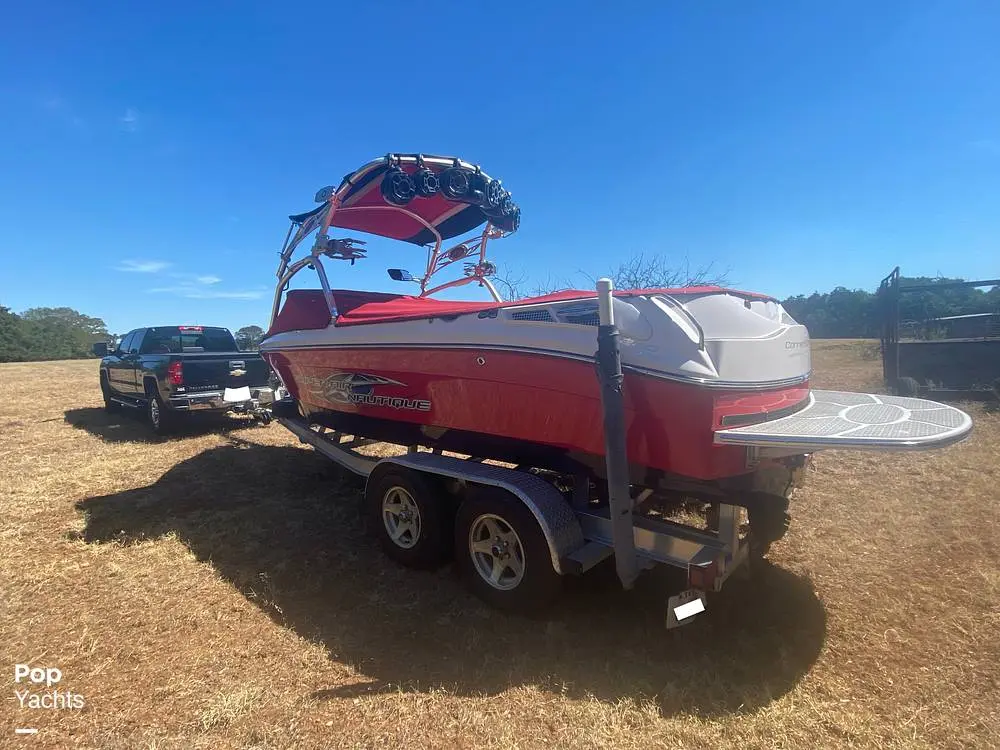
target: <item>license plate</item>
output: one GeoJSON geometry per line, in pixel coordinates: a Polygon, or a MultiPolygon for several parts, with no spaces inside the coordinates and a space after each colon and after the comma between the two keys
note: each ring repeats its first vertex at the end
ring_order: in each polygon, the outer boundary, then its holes
{"type": "Polygon", "coordinates": [[[695,615],[706,611],[704,594],[698,590],[690,589],[669,598],[667,608],[666,628],[669,629],[692,622],[695,615]]]}
{"type": "Polygon", "coordinates": [[[251,394],[248,386],[244,386],[239,388],[225,388],[223,399],[227,402],[241,402],[251,400],[251,394]]]}

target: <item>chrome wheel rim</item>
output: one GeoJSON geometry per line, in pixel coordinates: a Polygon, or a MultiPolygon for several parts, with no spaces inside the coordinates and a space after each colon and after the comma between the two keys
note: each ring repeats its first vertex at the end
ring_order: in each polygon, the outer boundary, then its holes
{"type": "Polygon", "coordinates": [[[160,412],[158,403],[155,398],[150,401],[149,411],[151,423],[155,428],[159,428],[160,422],[160,412]]]}
{"type": "Polygon", "coordinates": [[[402,549],[410,549],[418,543],[420,537],[421,521],[419,510],[413,498],[407,490],[402,487],[397,486],[389,489],[385,492],[381,504],[382,518],[385,529],[391,541],[402,549]]]}
{"type": "Polygon", "coordinates": [[[521,584],[525,570],[524,548],[514,528],[502,518],[494,514],[484,514],[477,517],[470,527],[469,538],[469,550],[476,572],[493,588],[504,591],[512,590],[521,584]]]}

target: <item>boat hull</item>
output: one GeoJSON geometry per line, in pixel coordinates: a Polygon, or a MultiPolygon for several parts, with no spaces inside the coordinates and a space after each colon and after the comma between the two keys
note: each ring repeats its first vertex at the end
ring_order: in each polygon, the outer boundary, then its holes
{"type": "MultiPolygon", "coordinates": [[[[310,420],[347,432],[395,442],[425,444],[475,455],[564,470],[582,467],[599,476],[603,471],[604,444],[601,401],[596,369],[592,361],[534,353],[468,349],[384,347],[363,348],[319,347],[266,353],[310,420]]],[[[645,470],[709,481],[748,472],[745,447],[715,444],[713,431],[726,420],[744,413],[762,414],[793,410],[808,400],[808,383],[766,389],[720,389],[629,370],[625,375],[625,419],[628,455],[638,482],[645,470]]]]}
{"type": "MultiPolygon", "coordinates": [[[[338,290],[333,295],[341,312],[333,322],[325,298],[290,291],[282,319],[260,347],[310,420],[349,433],[398,443],[426,445],[472,455],[573,472],[581,469],[600,477],[605,469],[603,411],[596,364],[596,302],[571,294],[525,300],[509,306],[489,305],[452,310],[449,303],[338,290]],[[311,319],[309,309],[324,313],[311,319]]],[[[777,304],[718,291],[682,291],[675,294],[637,293],[612,300],[625,379],[623,391],[627,453],[634,485],[663,486],[652,473],[708,483],[753,474],[774,461],[827,448],[895,450],[939,447],[961,440],[972,429],[969,416],[952,407],[921,400],[903,401],[867,394],[809,391],[810,362],[808,333],[777,304]]]]}

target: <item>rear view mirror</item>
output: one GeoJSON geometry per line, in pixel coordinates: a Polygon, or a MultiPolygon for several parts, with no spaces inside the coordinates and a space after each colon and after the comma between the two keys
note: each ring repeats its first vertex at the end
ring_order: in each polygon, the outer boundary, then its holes
{"type": "Polygon", "coordinates": [[[93,344],[92,349],[94,355],[98,357],[104,357],[108,355],[108,346],[107,342],[99,342],[93,344]]]}
{"type": "Polygon", "coordinates": [[[414,277],[408,271],[401,269],[388,269],[388,274],[393,280],[400,281],[414,281],[414,277]]]}

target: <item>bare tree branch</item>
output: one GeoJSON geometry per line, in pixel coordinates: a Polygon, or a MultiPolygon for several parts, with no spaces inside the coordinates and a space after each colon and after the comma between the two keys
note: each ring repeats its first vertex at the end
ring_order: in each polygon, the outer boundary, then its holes
{"type": "Polygon", "coordinates": [[[506,267],[502,275],[499,271],[491,280],[501,297],[505,301],[514,301],[528,296],[525,291],[525,286],[527,282],[527,275],[522,271],[514,271],[506,267]]]}
{"type": "Polygon", "coordinates": [[[670,288],[704,285],[724,285],[729,283],[728,270],[716,271],[712,262],[692,270],[690,261],[686,256],[683,266],[672,267],[663,256],[655,255],[647,257],[644,253],[639,253],[622,262],[612,271],[611,277],[617,289],[670,288]]]}
{"type": "MultiPolygon", "coordinates": [[[[608,274],[612,279],[616,289],[678,288],[691,286],[710,285],[724,286],[731,283],[728,270],[716,270],[714,261],[692,269],[689,258],[685,257],[683,265],[675,267],[670,265],[664,256],[639,253],[623,261],[608,274]]],[[[560,280],[548,275],[545,281],[534,285],[532,291],[528,292],[529,276],[522,271],[516,272],[507,269],[492,279],[502,298],[507,301],[514,301],[530,296],[539,296],[574,287],[566,278],[560,280]]],[[[598,280],[581,270],[579,274],[586,278],[592,288],[598,280]]]]}

